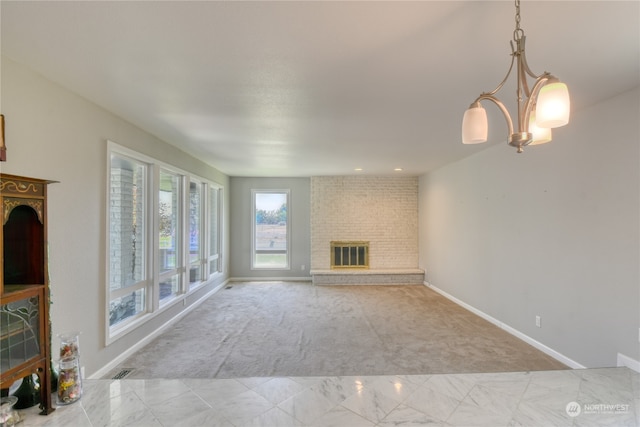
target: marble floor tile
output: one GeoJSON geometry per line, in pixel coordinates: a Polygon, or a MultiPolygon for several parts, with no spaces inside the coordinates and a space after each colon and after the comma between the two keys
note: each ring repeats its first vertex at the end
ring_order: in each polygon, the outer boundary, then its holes
{"type": "Polygon", "coordinates": [[[521,402],[512,417],[510,426],[533,427],[545,426],[552,427],[563,427],[572,425],[573,419],[566,413],[566,405],[572,401],[570,400],[566,403],[561,405],[559,404],[554,407],[538,404],[538,402],[521,402]]]}
{"type": "Polygon", "coordinates": [[[634,398],[633,385],[631,375],[621,375],[616,371],[611,371],[599,370],[596,372],[585,371],[582,376],[583,380],[580,384],[579,398],[581,402],[588,403],[623,403],[627,404],[631,403],[634,398]]]}
{"type": "Polygon", "coordinates": [[[481,427],[552,426],[571,427],[640,426],[640,375],[626,368],[613,368],[522,373],[327,377],[155,380],[85,380],[83,397],[73,404],[61,406],[48,416],[39,416],[37,407],[21,410],[24,420],[18,427],[62,426],[85,427],[307,427],[477,426],[481,427]],[[572,417],[567,411],[567,404],[580,404],[581,412],[572,417]],[[611,412],[611,405],[617,405],[617,412],[611,412]]]}
{"type": "Polygon", "coordinates": [[[279,408],[275,407],[247,421],[243,421],[240,423],[236,423],[237,427],[261,427],[265,426],[290,427],[303,427],[302,423],[279,408]]]}
{"type": "Polygon", "coordinates": [[[113,420],[105,424],[100,424],[92,423],[91,426],[118,427],[129,427],[133,426],[140,427],[161,427],[163,426],[155,415],[149,410],[145,410],[137,413],[132,413],[125,417],[121,417],[113,420]]]}
{"type": "Polygon", "coordinates": [[[439,427],[450,426],[445,422],[431,417],[406,405],[400,405],[390,412],[378,425],[380,427],[391,427],[400,426],[404,427],[423,426],[428,426],[439,427]]]}
{"type": "MultiPolygon", "coordinates": [[[[578,391],[570,389],[551,389],[541,386],[535,384],[531,384],[523,396],[514,417],[519,420],[536,419],[540,418],[552,420],[568,420],[566,409],[569,404],[577,401],[578,391]]],[[[557,425],[554,422],[550,425],[557,425]]]]}
{"type": "Polygon", "coordinates": [[[321,392],[308,388],[303,391],[280,403],[278,407],[306,425],[310,425],[337,405],[325,397],[321,392]]]}
{"type": "Polygon", "coordinates": [[[223,402],[215,403],[212,406],[226,419],[230,420],[235,424],[234,419],[244,423],[272,409],[274,405],[256,392],[249,390],[223,402]]]}
{"type": "Polygon", "coordinates": [[[355,394],[345,400],[341,405],[363,417],[373,422],[378,423],[393,409],[398,406],[401,401],[398,397],[389,392],[388,388],[389,382],[389,378],[381,378],[378,388],[373,386],[369,388],[365,387],[362,391],[355,394]]]}
{"type": "Polygon", "coordinates": [[[450,424],[455,426],[482,427],[486,426],[501,427],[509,426],[512,418],[512,414],[503,412],[496,412],[465,401],[458,406],[450,417],[446,421],[450,424]]]}
{"type": "Polygon", "coordinates": [[[186,379],[182,381],[193,391],[205,401],[212,405],[231,399],[240,394],[249,391],[250,389],[240,381],[232,379],[217,379],[213,380],[193,379],[186,379]]]}
{"type": "Polygon", "coordinates": [[[444,389],[440,390],[431,383],[432,379],[430,379],[424,385],[420,387],[409,397],[402,403],[425,414],[432,418],[443,421],[447,420],[460,404],[461,401],[444,393],[450,391],[448,382],[442,381],[447,384],[444,389]]]}
{"type": "MultiPolygon", "coordinates": [[[[170,427],[195,427],[199,426],[232,427],[238,427],[221,415],[217,409],[211,408],[191,414],[187,414],[184,418],[176,420],[174,425],[173,423],[170,427]]],[[[169,426],[165,419],[162,426],[169,426]]]]}
{"type": "Polygon", "coordinates": [[[453,398],[459,401],[463,400],[476,383],[474,378],[467,375],[433,375],[424,383],[424,387],[453,398]]]}
{"type": "Polygon", "coordinates": [[[63,406],[58,406],[54,412],[46,416],[39,415],[39,410],[37,406],[19,411],[24,420],[17,425],[20,427],[65,427],[69,426],[80,427],[93,427],[82,405],[81,400],[72,404],[63,406]]]}
{"type": "Polygon", "coordinates": [[[353,427],[374,427],[374,423],[364,418],[350,410],[341,406],[337,406],[326,413],[316,420],[312,425],[314,427],[342,427],[346,426],[353,427]]]}
{"type": "Polygon", "coordinates": [[[87,396],[83,396],[83,406],[90,420],[93,425],[107,425],[112,422],[122,419],[129,419],[136,416],[141,413],[148,412],[148,408],[135,392],[132,391],[116,396],[109,399],[100,399],[98,395],[94,394],[91,395],[92,399],[87,396]]]}
{"type": "Polygon", "coordinates": [[[514,412],[517,407],[521,397],[523,390],[511,394],[502,388],[496,389],[484,384],[476,384],[462,402],[467,403],[498,414],[505,414],[507,417],[514,412]]]}
{"type": "Polygon", "coordinates": [[[407,379],[397,376],[385,376],[372,383],[369,387],[375,389],[381,394],[399,403],[403,401],[421,386],[407,379]]]}
{"type": "Polygon", "coordinates": [[[147,404],[152,405],[166,401],[171,398],[179,396],[191,390],[189,388],[182,380],[167,380],[153,379],[151,380],[127,380],[128,386],[132,388],[135,393],[147,404]]]}
{"type": "Polygon", "coordinates": [[[310,390],[320,393],[324,397],[336,405],[341,403],[356,393],[361,393],[365,388],[369,388],[375,381],[378,377],[364,377],[342,376],[340,377],[335,377],[325,378],[317,382],[310,386],[310,390]]]}
{"type": "Polygon", "coordinates": [[[303,390],[305,387],[289,378],[273,378],[252,389],[254,391],[262,396],[274,405],[276,405],[292,397],[303,390]]]}
{"type": "Polygon", "coordinates": [[[248,378],[238,378],[237,381],[239,381],[246,386],[251,389],[256,387],[270,380],[270,378],[266,377],[252,377],[248,378]]]}
{"type": "Polygon", "coordinates": [[[158,401],[154,400],[153,403],[146,403],[156,418],[160,419],[163,424],[168,425],[173,425],[180,422],[186,418],[190,417],[195,413],[210,410],[211,406],[205,402],[196,394],[190,390],[180,395],[163,401],[158,401]]]}

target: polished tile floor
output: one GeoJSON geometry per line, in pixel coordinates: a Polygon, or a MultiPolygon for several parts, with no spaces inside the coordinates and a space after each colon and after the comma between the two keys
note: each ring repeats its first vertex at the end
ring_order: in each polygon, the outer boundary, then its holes
{"type": "Polygon", "coordinates": [[[39,416],[35,407],[21,412],[24,417],[23,426],[225,426],[229,427],[252,426],[338,426],[342,427],[391,426],[640,426],[640,374],[626,368],[611,368],[517,373],[344,377],[314,377],[162,380],[85,380],[83,397],[73,404],[59,407],[49,416],[39,416]]]}

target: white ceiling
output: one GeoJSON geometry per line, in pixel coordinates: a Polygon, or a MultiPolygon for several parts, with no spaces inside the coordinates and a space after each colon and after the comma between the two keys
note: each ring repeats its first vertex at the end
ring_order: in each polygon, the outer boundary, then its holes
{"type": "MultiPolygon", "coordinates": [[[[354,174],[359,166],[364,174],[392,174],[395,167],[403,168],[403,174],[418,175],[481,150],[487,146],[463,146],[460,141],[461,114],[481,92],[493,90],[508,70],[515,9],[512,1],[289,1],[281,2],[259,1],[0,1],[2,53],[232,176],[305,176],[354,174]]],[[[527,35],[527,58],[534,73],[552,72],[569,85],[573,112],[640,85],[640,3],[636,1],[521,1],[521,25],[527,35]]],[[[489,104],[490,144],[506,142],[506,127],[496,108],[489,104]]],[[[514,104],[514,87],[506,87],[498,94],[505,103],[514,104]]],[[[562,128],[555,133],[554,143],[562,144],[562,128]]]]}

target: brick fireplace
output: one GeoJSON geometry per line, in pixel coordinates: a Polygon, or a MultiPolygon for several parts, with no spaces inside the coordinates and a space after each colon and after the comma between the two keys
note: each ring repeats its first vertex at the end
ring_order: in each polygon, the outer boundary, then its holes
{"type": "Polygon", "coordinates": [[[424,271],[418,268],[418,177],[374,176],[342,176],[338,177],[311,177],[311,272],[314,284],[359,283],[363,284],[424,283],[424,271]],[[331,242],[367,242],[367,254],[368,268],[337,268],[332,262],[336,255],[331,242]]]}

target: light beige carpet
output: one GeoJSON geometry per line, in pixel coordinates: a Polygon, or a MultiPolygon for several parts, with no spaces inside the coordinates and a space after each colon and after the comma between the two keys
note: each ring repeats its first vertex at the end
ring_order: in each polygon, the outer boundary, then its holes
{"type": "Polygon", "coordinates": [[[119,365],[110,375],[125,369],[133,369],[127,378],[227,378],[252,377],[467,373],[567,369],[563,364],[450,301],[424,286],[314,286],[310,283],[278,282],[229,283],[169,330],[119,365]]]}

